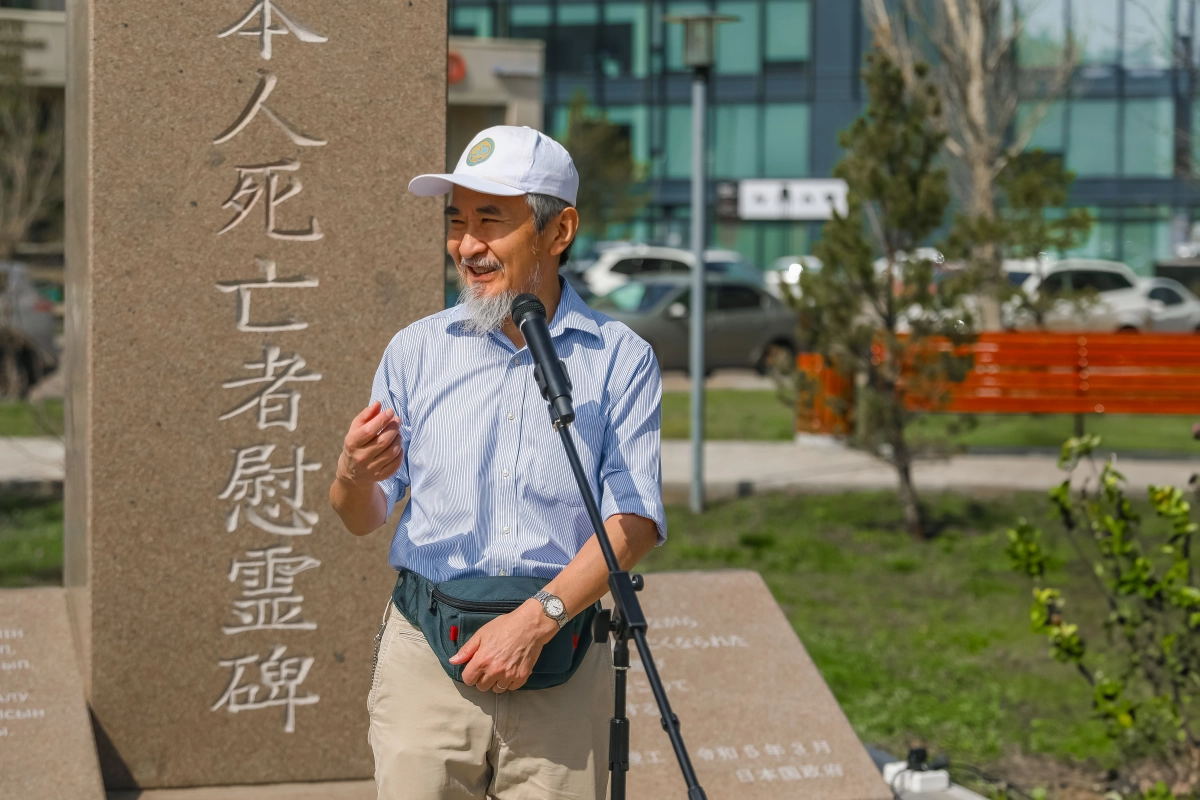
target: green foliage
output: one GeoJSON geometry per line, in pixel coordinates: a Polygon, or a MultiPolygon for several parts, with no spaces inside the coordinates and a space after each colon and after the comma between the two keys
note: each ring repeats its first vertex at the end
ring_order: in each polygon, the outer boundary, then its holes
{"type": "Polygon", "coordinates": [[[564,146],[570,151],[580,177],[577,206],[580,216],[580,235],[599,240],[606,236],[610,225],[626,224],[634,220],[647,201],[648,195],[634,191],[642,176],[642,168],[633,159],[629,136],[625,130],[609,121],[606,115],[590,107],[585,93],[581,89],[573,95],[569,105],[567,131],[564,146]]]}
{"type": "Polygon", "coordinates": [[[918,249],[942,223],[949,201],[946,170],[937,163],[943,143],[941,102],[936,88],[926,80],[928,67],[917,65],[918,87],[910,92],[899,69],[879,52],[868,53],[863,76],[870,97],[864,113],[838,137],[847,154],[833,172],[848,183],[848,211],[827,222],[814,252],[824,264],[820,271],[805,270],[792,303],[808,325],[810,346],[841,372],[867,375],[856,411],[856,428],[861,445],[886,455],[897,470],[911,534],[921,536],[924,528],[910,474],[911,452],[904,433],[914,416],[905,406],[910,395],[920,396],[934,406],[945,381],[964,378],[968,363],[949,349],[928,345],[930,337],[943,337],[957,344],[969,338],[971,327],[953,280],[934,285],[932,262],[918,255],[918,249]],[[876,269],[876,259],[882,259],[884,269],[876,269]]]}
{"type": "MultiPolygon", "coordinates": [[[[1047,583],[1047,548],[1042,532],[1022,519],[1008,533],[1010,567],[1034,580],[1032,630],[1047,637],[1052,657],[1072,666],[1092,685],[1092,713],[1105,724],[1109,737],[1131,755],[1176,754],[1200,748],[1197,729],[1200,719],[1200,590],[1195,584],[1192,540],[1200,527],[1191,519],[1191,505],[1180,489],[1169,486],[1151,486],[1148,499],[1155,516],[1166,525],[1153,534],[1125,492],[1125,479],[1111,460],[1098,467],[1094,456],[1101,443],[1098,436],[1084,436],[1066,441],[1058,463],[1068,476],[1048,493],[1051,506],[1075,555],[1089,567],[1106,609],[1094,618],[1068,619],[1064,591],[1047,583]],[[1080,631],[1080,623],[1097,623],[1108,635],[1100,645],[1086,641],[1080,631]]],[[[1145,796],[1168,796],[1150,792],[1145,796]]]]}

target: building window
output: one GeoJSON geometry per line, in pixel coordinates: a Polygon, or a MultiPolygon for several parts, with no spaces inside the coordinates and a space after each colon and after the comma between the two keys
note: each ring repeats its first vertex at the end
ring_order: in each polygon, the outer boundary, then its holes
{"type": "Polygon", "coordinates": [[[749,104],[717,106],[715,110],[715,130],[712,148],[715,155],[713,170],[713,178],[748,178],[758,176],[757,156],[761,139],[759,130],[760,116],[758,106],[749,104]]]}
{"type": "Polygon", "coordinates": [[[1094,258],[1110,260],[1118,259],[1119,240],[1118,223],[1113,219],[1100,217],[1098,208],[1090,208],[1094,221],[1089,232],[1088,239],[1078,247],[1066,254],[1069,256],[1083,258],[1094,258]]]}
{"type": "Polygon", "coordinates": [[[1170,238],[1170,222],[1166,219],[1125,219],[1122,224],[1122,249],[1121,260],[1132,268],[1139,275],[1150,276],[1154,274],[1154,266],[1157,261],[1172,257],[1170,238]]]}
{"type": "Polygon", "coordinates": [[[612,2],[605,5],[605,23],[600,57],[602,70],[607,77],[646,77],[648,48],[647,4],[631,2],[612,2]]]}
{"type": "Polygon", "coordinates": [[[1039,103],[1022,103],[1018,109],[1016,125],[1018,135],[1024,135],[1033,121],[1034,114],[1041,113],[1041,118],[1030,136],[1026,149],[1041,149],[1049,153],[1062,153],[1065,115],[1063,102],[1054,102],[1043,109],[1039,103]]]}
{"type": "Polygon", "coordinates": [[[765,57],[767,62],[808,62],[811,56],[811,4],[806,0],[766,0],[766,46],[765,57]]]}
{"type": "Polygon", "coordinates": [[[1066,166],[1080,177],[1084,177],[1116,174],[1117,113],[1117,100],[1083,100],[1074,102],[1070,108],[1069,138],[1067,147],[1066,166]]]}
{"type": "Polygon", "coordinates": [[[611,106],[606,109],[607,117],[612,124],[620,126],[625,129],[627,137],[630,143],[630,152],[635,163],[639,165],[648,165],[650,159],[649,152],[649,109],[645,106],[611,106]]]}
{"type": "Polygon", "coordinates": [[[1072,35],[1082,48],[1081,60],[1083,64],[1104,65],[1116,65],[1119,60],[1119,15],[1118,0],[1074,0],[1071,9],[1072,35]]]}
{"type": "Polygon", "coordinates": [[[550,47],[551,62],[558,72],[570,74],[593,74],[595,68],[600,42],[599,10],[595,3],[558,4],[558,14],[556,36],[550,47]]]}
{"type": "Polygon", "coordinates": [[[691,106],[672,105],[667,108],[666,143],[665,151],[666,173],[668,178],[686,178],[691,176],[691,151],[692,143],[691,106]]]}
{"type": "Polygon", "coordinates": [[[759,21],[759,3],[741,0],[718,3],[717,13],[738,18],[736,22],[725,23],[718,26],[716,37],[717,47],[715,69],[718,74],[757,74],[761,68],[760,28],[759,21]]]}
{"type": "Polygon", "coordinates": [[[1018,58],[1020,66],[1030,68],[1054,67],[1062,63],[1066,36],[1064,0],[1018,0],[1017,10],[1023,25],[1018,42],[1018,58]]]}
{"type": "Polygon", "coordinates": [[[1174,151],[1174,108],[1172,100],[1168,98],[1127,100],[1125,104],[1123,140],[1123,175],[1145,177],[1143,176],[1170,177],[1173,173],[1174,151]]]}
{"type": "Polygon", "coordinates": [[[807,177],[810,173],[810,110],[807,104],[775,104],[764,107],[764,171],[767,178],[790,178],[807,177]]]}
{"type": "Polygon", "coordinates": [[[549,41],[551,17],[550,7],[544,4],[513,5],[510,9],[510,21],[509,30],[511,38],[520,39],[538,39],[544,42],[549,41]]]}
{"type": "Polygon", "coordinates": [[[1171,0],[1137,0],[1125,3],[1124,31],[1124,55],[1123,66],[1128,69],[1147,69],[1162,70],[1170,68],[1173,58],[1171,0]]]}
{"type": "Polygon", "coordinates": [[[490,7],[478,6],[462,6],[454,9],[452,18],[451,35],[468,37],[489,38],[493,35],[493,12],[490,7]]]}

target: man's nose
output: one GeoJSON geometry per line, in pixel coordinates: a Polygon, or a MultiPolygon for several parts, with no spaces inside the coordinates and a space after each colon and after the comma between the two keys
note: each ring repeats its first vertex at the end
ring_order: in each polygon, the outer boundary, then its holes
{"type": "Polygon", "coordinates": [[[464,258],[480,256],[486,254],[488,250],[487,244],[475,238],[468,233],[464,235],[460,242],[459,247],[460,256],[464,258]]]}

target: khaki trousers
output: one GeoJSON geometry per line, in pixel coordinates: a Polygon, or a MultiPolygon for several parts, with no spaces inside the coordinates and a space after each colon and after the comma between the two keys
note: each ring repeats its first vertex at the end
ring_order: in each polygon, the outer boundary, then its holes
{"type": "Polygon", "coordinates": [[[369,740],[374,753],[377,791],[381,800],[604,800],[608,782],[608,725],[613,703],[613,674],[610,648],[595,643],[578,670],[567,683],[553,688],[496,693],[483,691],[449,679],[420,630],[414,627],[389,603],[368,701],[370,719],[369,740]]]}

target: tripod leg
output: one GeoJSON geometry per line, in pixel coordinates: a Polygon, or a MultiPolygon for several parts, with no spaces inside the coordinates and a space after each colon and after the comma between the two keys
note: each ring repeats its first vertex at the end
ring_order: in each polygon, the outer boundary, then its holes
{"type": "Polygon", "coordinates": [[[629,655],[628,640],[618,633],[614,638],[613,662],[615,671],[614,682],[614,715],[610,722],[609,767],[611,775],[610,800],[626,800],[626,776],[629,766],[629,721],[626,716],[626,690],[629,665],[629,655]]]}

